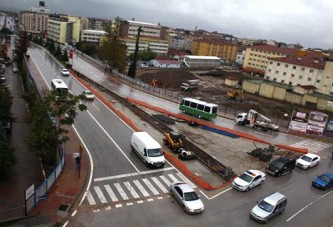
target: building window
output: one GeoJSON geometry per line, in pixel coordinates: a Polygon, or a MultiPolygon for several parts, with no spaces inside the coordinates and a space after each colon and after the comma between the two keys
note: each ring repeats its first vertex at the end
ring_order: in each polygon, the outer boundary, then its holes
{"type": "Polygon", "coordinates": [[[310,69],[310,73],[313,73],[313,69],[310,69]]]}
{"type": "Polygon", "coordinates": [[[280,66],[280,63],[277,63],[277,66],[280,66]]]}
{"type": "Polygon", "coordinates": [[[285,68],[288,68],[288,64],[285,64],[285,68]]]}
{"type": "Polygon", "coordinates": [[[304,76],[299,76],[299,79],[302,79],[303,77],[304,76]]]}
{"type": "Polygon", "coordinates": [[[286,74],[286,72],[283,72],[284,77],[286,74]]]}
{"type": "Polygon", "coordinates": [[[274,78],[273,81],[276,82],[276,78],[274,78]]]}
{"type": "Polygon", "coordinates": [[[315,81],[318,83],[320,83],[320,80],[315,81]]]}
{"type": "Polygon", "coordinates": [[[266,79],[269,80],[270,78],[271,77],[267,76],[266,79]]]}
{"type": "Polygon", "coordinates": [[[302,66],[301,71],[305,71],[305,67],[304,69],[302,66]]]}
{"type": "Polygon", "coordinates": [[[289,82],[289,86],[292,86],[292,82],[289,82]]]}
{"type": "Polygon", "coordinates": [[[271,62],[270,60],[270,64],[273,64],[272,60],[271,62]]]}
{"type": "Polygon", "coordinates": [[[277,70],[276,69],[275,74],[278,74],[280,72],[277,70]]]}
{"type": "Polygon", "coordinates": [[[271,69],[268,69],[268,72],[271,72],[271,69]]]}
{"type": "Polygon", "coordinates": [[[295,74],[291,74],[291,77],[295,77],[295,74]]]}
{"type": "Polygon", "coordinates": [[[296,66],[293,66],[293,69],[296,69],[296,66]]]}
{"type": "Polygon", "coordinates": [[[311,81],[311,78],[308,78],[308,81],[311,81]]]}
{"type": "Polygon", "coordinates": [[[285,81],[283,80],[281,80],[281,83],[285,83],[285,81]]]}

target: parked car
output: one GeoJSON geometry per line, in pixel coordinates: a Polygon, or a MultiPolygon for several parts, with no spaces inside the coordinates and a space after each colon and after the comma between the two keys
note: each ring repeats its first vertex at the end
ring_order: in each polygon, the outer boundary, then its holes
{"type": "Polygon", "coordinates": [[[183,210],[187,213],[199,213],[203,212],[204,208],[204,205],[199,197],[199,196],[192,187],[187,184],[183,182],[172,182],[170,186],[170,194],[174,196],[174,197],[181,206],[183,210]]]}
{"type": "Polygon", "coordinates": [[[257,221],[266,223],[270,219],[278,214],[280,214],[285,210],[287,203],[287,197],[279,192],[275,192],[265,198],[256,204],[252,209],[250,213],[250,216],[257,221]]]}
{"type": "Polygon", "coordinates": [[[261,185],[265,180],[265,173],[262,172],[258,170],[247,170],[241,175],[233,180],[232,184],[233,188],[234,188],[240,191],[247,191],[252,188],[256,186],[261,185]]]}
{"type": "Polygon", "coordinates": [[[325,190],[333,186],[333,172],[328,172],[323,174],[322,174],[317,177],[312,181],[312,185],[317,188],[325,190]]]}
{"type": "Polygon", "coordinates": [[[70,74],[70,72],[66,69],[65,68],[61,70],[61,75],[64,76],[69,76],[70,74]]]}
{"type": "Polygon", "coordinates": [[[83,94],[86,100],[93,100],[95,98],[94,94],[90,91],[89,90],[85,90],[84,92],[83,90],[83,94]]]}
{"type": "Polygon", "coordinates": [[[296,163],[295,159],[286,156],[282,156],[270,162],[266,168],[266,172],[271,175],[275,176],[279,176],[287,174],[292,172],[292,171],[295,167],[296,163]]]}
{"type": "Polygon", "coordinates": [[[15,73],[19,72],[18,71],[18,67],[17,66],[13,66],[12,71],[15,73]]]}
{"type": "Polygon", "coordinates": [[[1,74],[0,75],[0,84],[4,83],[6,80],[6,79],[5,75],[1,74]]]}
{"type": "Polygon", "coordinates": [[[319,164],[320,160],[320,156],[313,154],[309,153],[302,156],[298,159],[296,161],[296,166],[297,166],[303,169],[307,169],[315,166],[319,164]]]}

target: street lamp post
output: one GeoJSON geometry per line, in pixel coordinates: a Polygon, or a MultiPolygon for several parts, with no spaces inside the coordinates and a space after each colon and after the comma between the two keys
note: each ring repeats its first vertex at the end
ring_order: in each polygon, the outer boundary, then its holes
{"type": "Polygon", "coordinates": [[[133,58],[133,60],[132,64],[131,64],[128,72],[128,76],[134,78],[135,78],[136,74],[136,66],[137,56],[139,45],[139,38],[140,34],[143,30],[141,26],[138,28],[138,32],[136,42],[135,50],[133,58]]]}

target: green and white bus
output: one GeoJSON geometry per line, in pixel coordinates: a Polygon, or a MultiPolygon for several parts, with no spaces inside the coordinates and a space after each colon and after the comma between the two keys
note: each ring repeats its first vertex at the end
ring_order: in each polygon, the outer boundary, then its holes
{"type": "Polygon", "coordinates": [[[206,120],[211,120],[217,117],[218,111],[218,105],[216,104],[209,103],[191,98],[183,98],[180,103],[179,110],[183,111],[184,113],[188,113],[199,118],[208,119],[206,120]]]}

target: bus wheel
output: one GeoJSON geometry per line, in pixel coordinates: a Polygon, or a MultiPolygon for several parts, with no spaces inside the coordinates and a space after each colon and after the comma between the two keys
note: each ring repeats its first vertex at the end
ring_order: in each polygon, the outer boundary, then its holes
{"type": "Polygon", "coordinates": [[[198,115],[198,118],[201,119],[203,117],[200,115],[198,115]]]}

